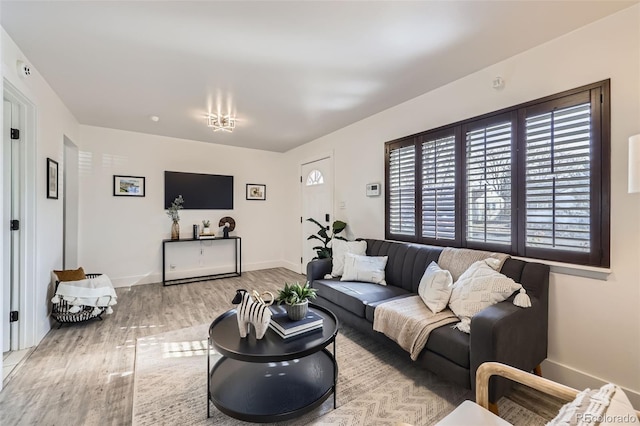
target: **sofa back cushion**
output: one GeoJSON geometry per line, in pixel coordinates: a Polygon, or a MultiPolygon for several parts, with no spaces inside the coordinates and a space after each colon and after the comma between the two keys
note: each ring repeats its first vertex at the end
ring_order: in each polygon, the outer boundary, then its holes
{"type": "Polygon", "coordinates": [[[546,304],[548,297],[549,276],[550,270],[549,266],[541,263],[529,262],[517,259],[509,258],[505,262],[500,272],[523,286],[530,297],[536,297],[546,304]]]}
{"type": "MultiPolygon", "coordinates": [[[[428,265],[433,261],[438,262],[442,247],[382,240],[372,239],[365,239],[367,246],[366,254],[370,256],[388,256],[388,261],[386,267],[386,279],[387,285],[399,287],[417,294],[420,281],[428,265]]],[[[547,305],[548,297],[549,275],[550,269],[548,265],[509,258],[505,262],[500,272],[523,286],[526,290],[530,297],[536,297],[545,305],[547,305]]]]}
{"type": "Polygon", "coordinates": [[[387,285],[400,287],[413,293],[417,293],[420,281],[428,265],[433,261],[437,262],[442,250],[441,247],[371,239],[366,239],[367,243],[367,255],[372,256],[388,256],[386,268],[385,278],[387,285]]]}

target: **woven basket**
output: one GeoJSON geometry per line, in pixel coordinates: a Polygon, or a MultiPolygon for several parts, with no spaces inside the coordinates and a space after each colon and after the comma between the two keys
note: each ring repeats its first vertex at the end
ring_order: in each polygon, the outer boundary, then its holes
{"type": "MultiPolygon", "coordinates": [[[[52,310],[52,317],[61,324],[64,323],[74,323],[86,321],[95,318],[102,320],[101,315],[106,311],[106,307],[101,307],[99,313],[94,313],[95,307],[89,306],[81,306],[81,311],[74,313],[70,313],[69,310],[71,306],[67,301],[62,300],[58,303],[54,303],[52,310]]],[[[101,273],[93,273],[89,274],[86,274],[86,278],[95,278],[101,275],[101,273]]],[[[56,291],[60,281],[56,281],[55,285],[56,287],[56,291]]]]}

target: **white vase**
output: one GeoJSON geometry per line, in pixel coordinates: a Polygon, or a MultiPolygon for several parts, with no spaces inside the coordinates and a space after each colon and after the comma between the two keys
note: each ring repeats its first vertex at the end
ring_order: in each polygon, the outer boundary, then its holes
{"type": "Polygon", "coordinates": [[[212,233],[210,231],[210,227],[204,227],[203,230],[203,234],[208,234],[212,233]]]}

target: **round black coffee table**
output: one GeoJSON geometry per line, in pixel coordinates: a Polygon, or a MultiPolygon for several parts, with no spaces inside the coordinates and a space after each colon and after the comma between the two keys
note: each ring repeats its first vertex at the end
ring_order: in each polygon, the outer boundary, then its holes
{"type": "Polygon", "coordinates": [[[297,417],[317,407],[333,393],[334,405],[336,409],[336,395],[337,367],[335,341],[338,329],[338,321],[335,315],[326,308],[311,304],[309,308],[324,318],[322,329],[284,340],[269,328],[262,340],[256,340],[254,331],[244,339],[240,337],[235,310],[228,311],[216,318],[210,326],[207,363],[208,379],[208,394],[207,415],[210,416],[210,402],[223,413],[240,420],[254,422],[272,422],[283,421],[297,417]],[[210,363],[211,348],[223,355],[211,369],[210,363]],[[326,347],[333,343],[333,354],[326,347]]]}

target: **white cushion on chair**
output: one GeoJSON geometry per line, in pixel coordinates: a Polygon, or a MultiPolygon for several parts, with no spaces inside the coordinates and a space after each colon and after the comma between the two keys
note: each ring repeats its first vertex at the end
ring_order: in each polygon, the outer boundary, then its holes
{"type": "Polygon", "coordinates": [[[452,412],[436,424],[436,426],[451,426],[472,425],[495,426],[510,426],[510,424],[501,418],[471,401],[466,400],[461,404],[452,412]]]}
{"type": "Polygon", "coordinates": [[[586,389],[578,394],[574,400],[564,405],[556,417],[547,424],[547,426],[558,426],[572,424],[584,424],[586,425],[597,424],[601,426],[628,423],[633,423],[637,421],[637,415],[628,398],[624,392],[620,387],[613,384],[607,384],[598,389],[594,390],[586,389]]]}

